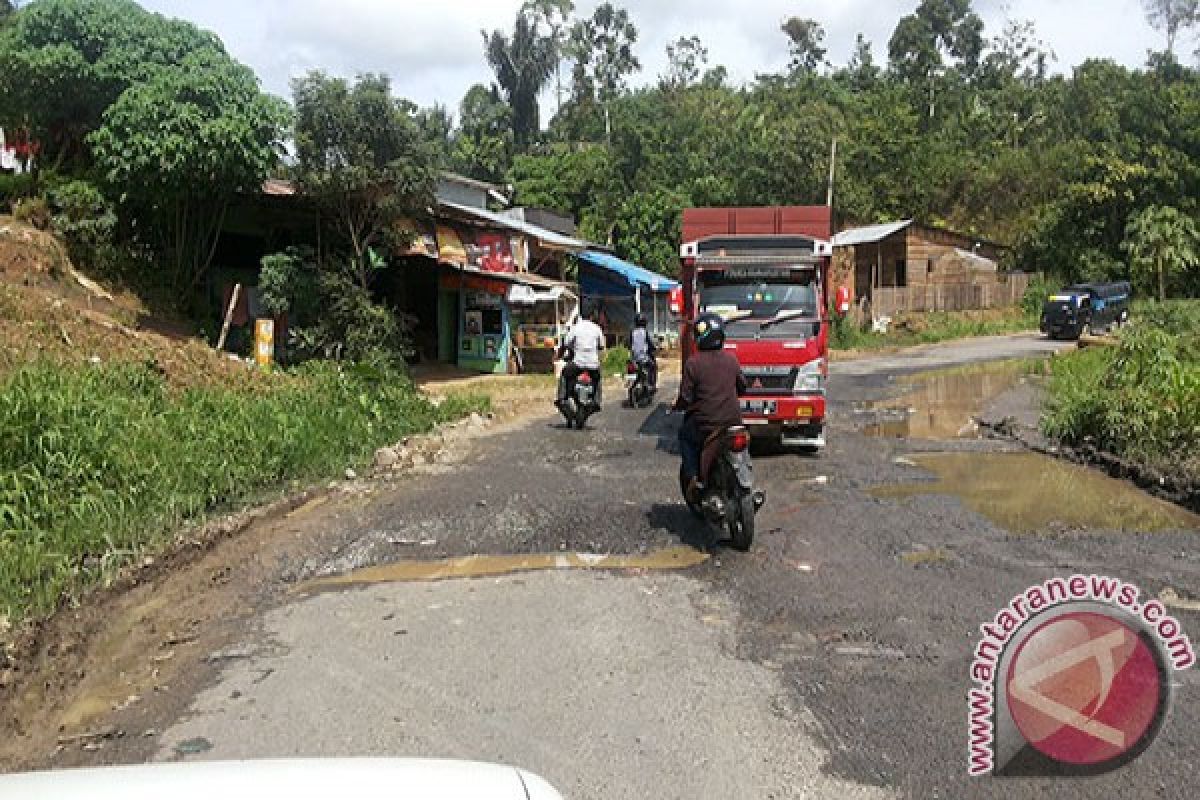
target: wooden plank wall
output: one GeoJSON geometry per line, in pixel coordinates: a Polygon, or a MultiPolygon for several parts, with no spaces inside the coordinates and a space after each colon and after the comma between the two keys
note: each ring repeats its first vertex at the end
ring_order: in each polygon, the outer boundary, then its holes
{"type": "Polygon", "coordinates": [[[997,283],[971,284],[924,284],[900,288],[875,288],[872,298],[872,311],[875,316],[889,316],[907,312],[944,311],[956,311],[1013,307],[1021,303],[1033,275],[1019,273],[1000,275],[997,283]]]}

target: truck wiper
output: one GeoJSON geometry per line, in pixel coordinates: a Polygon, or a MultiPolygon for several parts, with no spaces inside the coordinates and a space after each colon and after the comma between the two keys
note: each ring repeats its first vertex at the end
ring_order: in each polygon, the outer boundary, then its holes
{"type": "Polygon", "coordinates": [[[765,330],[776,325],[810,316],[810,312],[804,308],[785,312],[781,312],[775,317],[760,323],[760,329],[765,330]]]}

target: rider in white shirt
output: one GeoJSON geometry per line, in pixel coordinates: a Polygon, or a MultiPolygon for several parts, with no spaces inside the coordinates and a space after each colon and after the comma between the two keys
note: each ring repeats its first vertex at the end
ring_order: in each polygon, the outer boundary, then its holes
{"type": "Polygon", "coordinates": [[[560,351],[571,353],[571,360],[564,368],[560,379],[556,401],[556,405],[560,406],[564,403],[569,389],[580,372],[586,370],[591,372],[596,386],[596,405],[601,405],[602,389],[601,363],[606,346],[606,336],[598,324],[599,310],[593,307],[585,319],[580,320],[567,335],[560,351]]]}

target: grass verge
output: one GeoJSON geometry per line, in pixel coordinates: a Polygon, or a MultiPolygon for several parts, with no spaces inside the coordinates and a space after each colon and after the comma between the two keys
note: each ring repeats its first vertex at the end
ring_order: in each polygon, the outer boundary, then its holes
{"type": "Polygon", "coordinates": [[[488,399],[479,395],[452,394],[435,408],[401,373],[317,363],[291,373],[245,384],[173,388],[151,364],[118,364],[77,367],[42,360],[19,370],[0,381],[0,611],[11,624],[71,601],[122,566],[166,544],[179,525],[291,481],[321,480],[367,460],[376,448],[488,406],[488,399]]]}
{"type": "Polygon", "coordinates": [[[972,337],[1008,334],[1038,329],[1038,318],[1019,307],[1010,309],[954,312],[934,312],[901,315],[895,319],[888,333],[882,334],[862,329],[845,319],[836,319],[831,330],[831,347],[835,350],[852,350],[867,351],[934,343],[972,337]]]}
{"type": "Polygon", "coordinates": [[[1119,346],[1092,348],[1055,360],[1043,422],[1044,432],[1071,445],[1089,444],[1123,458],[1182,478],[1191,483],[1200,482],[1200,301],[1177,301],[1165,304],[1138,304],[1133,313],[1134,323],[1121,334],[1119,346]]]}

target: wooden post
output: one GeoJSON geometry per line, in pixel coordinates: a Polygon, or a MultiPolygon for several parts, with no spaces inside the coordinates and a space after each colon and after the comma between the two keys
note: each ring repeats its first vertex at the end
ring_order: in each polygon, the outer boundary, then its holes
{"type": "Polygon", "coordinates": [[[218,352],[224,350],[227,337],[232,322],[232,318],[239,300],[242,287],[240,283],[236,283],[234,287],[231,296],[230,302],[225,315],[221,332],[218,340],[217,347],[218,352]]]}

